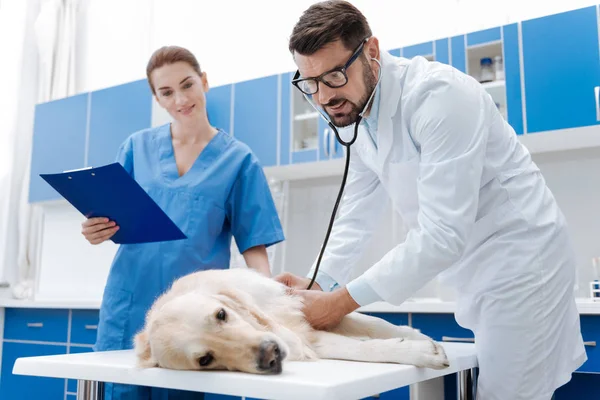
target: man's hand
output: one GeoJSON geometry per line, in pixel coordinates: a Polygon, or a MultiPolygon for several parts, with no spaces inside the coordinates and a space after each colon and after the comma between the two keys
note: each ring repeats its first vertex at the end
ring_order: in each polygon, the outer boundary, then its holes
{"type": "Polygon", "coordinates": [[[333,292],[326,292],[307,290],[297,290],[293,293],[302,297],[304,304],[303,312],[307,320],[313,328],[321,330],[327,330],[336,327],[347,314],[359,308],[359,306],[350,295],[346,288],[342,288],[333,292]]]}
{"type": "MultiPolygon", "coordinates": [[[[311,279],[309,278],[302,277],[286,272],[275,277],[274,279],[279,282],[287,286],[292,289],[297,290],[303,290],[307,289],[310,283],[311,279]]],[[[322,291],[322,289],[316,281],[312,285],[311,290],[315,290],[322,291]]]]}

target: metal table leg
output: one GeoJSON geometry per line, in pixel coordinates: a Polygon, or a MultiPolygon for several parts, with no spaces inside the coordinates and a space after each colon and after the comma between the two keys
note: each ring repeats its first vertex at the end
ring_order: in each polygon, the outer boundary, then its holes
{"type": "Polygon", "coordinates": [[[476,400],[477,378],[477,373],[476,369],[470,369],[468,370],[463,370],[458,372],[457,395],[459,400],[476,400]]]}
{"type": "Polygon", "coordinates": [[[86,380],[79,380],[78,383],[77,396],[77,400],[104,400],[104,386],[103,382],[92,381],[86,380]]]}

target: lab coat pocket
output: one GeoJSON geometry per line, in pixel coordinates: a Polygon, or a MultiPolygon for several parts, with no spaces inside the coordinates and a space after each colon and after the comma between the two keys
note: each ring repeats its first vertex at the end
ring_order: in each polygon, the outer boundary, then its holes
{"type": "Polygon", "coordinates": [[[393,202],[395,210],[402,216],[408,228],[413,228],[417,227],[418,223],[417,219],[419,210],[419,203],[417,187],[418,183],[420,158],[418,155],[408,161],[392,162],[388,163],[386,182],[387,190],[393,202]]]}

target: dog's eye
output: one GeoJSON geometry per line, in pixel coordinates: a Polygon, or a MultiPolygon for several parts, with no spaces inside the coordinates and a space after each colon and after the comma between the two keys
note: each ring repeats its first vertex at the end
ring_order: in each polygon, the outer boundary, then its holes
{"type": "Polygon", "coordinates": [[[213,356],[209,353],[208,353],[202,357],[200,357],[198,361],[201,367],[205,367],[207,366],[214,360],[213,356]]]}
{"type": "Polygon", "coordinates": [[[221,309],[216,315],[216,317],[218,320],[225,321],[227,316],[227,315],[224,309],[221,309]]]}

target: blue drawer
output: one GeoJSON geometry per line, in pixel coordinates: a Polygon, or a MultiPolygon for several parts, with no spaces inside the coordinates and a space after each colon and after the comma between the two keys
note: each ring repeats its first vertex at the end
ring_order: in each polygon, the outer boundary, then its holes
{"type": "Polygon", "coordinates": [[[96,341],[99,316],[99,311],[95,310],[72,310],[71,334],[70,341],[73,344],[83,344],[94,345],[96,341]]]}
{"type": "Polygon", "coordinates": [[[583,372],[593,372],[600,373],[600,351],[598,347],[600,344],[600,315],[580,315],[581,330],[583,339],[586,344],[586,349],[588,360],[577,370],[583,372]]]}
{"type": "Polygon", "coordinates": [[[68,336],[68,310],[48,309],[10,308],[5,309],[5,318],[4,339],[19,340],[25,340],[49,342],[66,343],[68,336]]]}
{"type": "Polygon", "coordinates": [[[370,312],[366,312],[363,314],[383,319],[395,325],[404,326],[408,325],[408,313],[382,313],[370,312]]]}
{"type": "Polygon", "coordinates": [[[418,329],[424,334],[429,336],[435,340],[440,341],[471,341],[474,337],[473,332],[458,325],[452,313],[420,313],[418,314],[412,314],[412,327],[418,329]]]}

